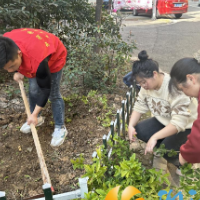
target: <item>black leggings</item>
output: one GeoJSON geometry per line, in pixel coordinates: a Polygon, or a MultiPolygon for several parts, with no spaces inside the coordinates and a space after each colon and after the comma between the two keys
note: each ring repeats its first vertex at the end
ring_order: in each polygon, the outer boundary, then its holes
{"type": "MultiPolygon", "coordinates": [[[[164,128],[165,126],[158,121],[154,116],[153,118],[152,118],[139,122],[135,127],[137,134],[137,138],[147,143],[148,141],[151,137],[153,135],[157,132],[164,128]]],[[[156,147],[158,147],[162,144],[164,144],[166,149],[169,150],[173,149],[173,150],[177,151],[181,151],[180,150],[181,145],[185,143],[187,140],[187,136],[190,134],[191,130],[192,129],[187,129],[183,132],[180,132],[171,136],[161,139],[157,141],[156,147]]],[[[164,157],[167,161],[175,165],[178,165],[179,161],[179,154],[175,155],[177,156],[170,157],[166,154],[165,153],[164,157]]]]}

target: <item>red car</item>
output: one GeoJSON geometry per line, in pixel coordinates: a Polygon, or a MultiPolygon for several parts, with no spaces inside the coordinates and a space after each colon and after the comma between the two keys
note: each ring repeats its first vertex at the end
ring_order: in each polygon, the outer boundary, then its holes
{"type": "MultiPolygon", "coordinates": [[[[157,2],[157,6],[156,15],[157,17],[161,15],[172,14],[174,14],[176,18],[180,18],[182,15],[182,14],[187,12],[188,8],[188,0],[158,0],[157,2]]],[[[133,15],[136,16],[140,13],[145,13],[152,14],[152,9],[148,10],[138,9],[139,10],[133,9],[133,15]]]]}

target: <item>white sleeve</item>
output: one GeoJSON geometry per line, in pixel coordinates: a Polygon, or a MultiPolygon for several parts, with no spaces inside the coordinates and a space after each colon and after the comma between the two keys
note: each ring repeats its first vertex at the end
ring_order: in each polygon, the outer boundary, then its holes
{"type": "Polygon", "coordinates": [[[170,123],[176,127],[179,133],[180,132],[185,131],[185,129],[188,123],[189,119],[191,115],[191,113],[189,108],[190,102],[191,104],[191,99],[185,95],[183,94],[179,95],[178,94],[177,98],[174,98],[171,103],[171,118],[170,123]]]}
{"type": "Polygon", "coordinates": [[[149,109],[146,98],[145,91],[143,88],[141,88],[136,101],[134,105],[134,111],[138,111],[137,112],[142,114],[146,113],[149,109]]]}

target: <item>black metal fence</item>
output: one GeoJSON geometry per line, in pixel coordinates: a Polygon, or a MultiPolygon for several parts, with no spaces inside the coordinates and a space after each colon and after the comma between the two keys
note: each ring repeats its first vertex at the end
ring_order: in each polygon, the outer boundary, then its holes
{"type": "MultiPolygon", "coordinates": [[[[134,101],[135,103],[136,92],[136,88],[132,86],[130,86],[129,90],[126,94],[126,99],[122,101],[121,108],[121,109],[117,111],[116,117],[115,121],[112,121],[110,125],[110,130],[107,135],[104,135],[103,138],[103,144],[105,148],[108,152],[108,157],[110,157],[112,150],[113,149],[108,147],[107,141],[111,139],[113,142],[113,139],[115,131],[117,132],[118,136],[123,137],[125,140],[126,134],[126,123],[128,127],[129,121],[129,119],[132,112],[134,101]]],[[[92,157],[96,157],[97,156],[97,152],[94,152],[92,156],[92,157]]]]}

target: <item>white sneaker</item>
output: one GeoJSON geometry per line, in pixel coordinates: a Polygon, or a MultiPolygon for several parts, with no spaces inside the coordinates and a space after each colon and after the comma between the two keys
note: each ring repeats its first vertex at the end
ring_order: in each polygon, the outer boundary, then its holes
{"type": "Polygon", "coordinates": [[[177,168],[176,170],[176,174],[180,176],[183,176],[182,172],[181,174],[181,169],[177,168]]]}
{"type": "Polygon", "coordinates": [[[52,135],[51,146],[53,147],[57,147],[61,145],[61,143],[62,145],[64,141],[66,136],[67,136],[68,132],[65,126],[62,128],[55,128],[53,133],[52,135]]]}
{"type": "MultiPolygon", "coordinates": [[[[26,134],[31,132],[31,128],[30,125],[29,125],[26,123],[28,122],[24,123],[20,129],[20,130],[22,133],[26,133],[26,134]]],[[[41,125],[45,122],[44,121],[45,118],[41,116],[39,117],[38,118],[38,125],[37,123],[36,127],[41,125]]]]}

